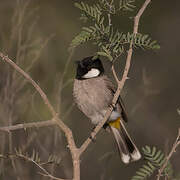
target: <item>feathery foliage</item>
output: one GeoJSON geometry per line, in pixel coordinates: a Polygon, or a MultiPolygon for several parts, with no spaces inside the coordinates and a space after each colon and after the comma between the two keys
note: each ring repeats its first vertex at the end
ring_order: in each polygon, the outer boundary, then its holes
{"type": "Polygon", "coordinates": [[[24,159],[28,161],[35,162],[39,164],[41,161],[38,151],[37,153],[33,148],[32,154],[31,155],[27,153],[25,153],[20,149],[16,149],[15,152],[16,154],[15,155],[20,158],[24,159]]]}
{"type": "Polygon", "coordinates": [[[160,47],[157,42],[151,39],[148,35],[139,33],[135,35],[135,34],[129,32],[125,33],[115,29],[112,24],[111,14],[116,14],[120,11],[130,11],[134,10],[135,6],[134,4],[135,0],[120,0],[117,8],[114,1],[99,0],[99,3],[91,5],[83,2],[75,3],[75,7],[81,10],[82,14],[80,19],[85,22],[90,21],[91,25],[87,27],[83,27],[81,32],[73,39],[70,45],[70,49],[76,47],[89,41],[92,41],[98,48],[96,55],[98,55],[107,57],[111,61],[117,58],[128,50],[128,45],[132,43],[133,47],[135,48],[139,47],[143,49],[159,49],[160,47]]]}
{"type": "Polygon", "coordinates": [[[44,162],[42,161],[41,160],[38,152],[33,149],[31,156],[29,153],[25,153],[20,149],[17,150],[16,148],[15,152],[15,156],[31,162],[32,162],[41,166],[41,165],[50,164],[54,164],[58,165],[60,164],[62,159],[60,159],[62,158],[55,155],[51,155],[49,156],[47,161],[44,162]]]}
{"type": "Polygon", "coordinates": [[[119,10],[132,11],[134,10],[135,6],[134,4],[135,0],[120,0],[119,3],[119,10]]]}
{"type": "MultiPolygon", "coordinates": [[[[160,149],[159,151],[156,147],[152,147],[146,146],[142,148],[142,150],[144,155],[145,161],[146,159],[146,164],[145,164],[137,171],[135,176],[133,176],[131,180],[142,180],[146,179],[151,176],[152,176],[155,171],[161,167],[166,159],[165,155],[164,154],[160,149]]],[[[168,163],[163,173],[164,173],[163,175],[169,178],[172,178],[173,174],[173,171],[172,166],[169,161],[168,163]]]]}
{"type": "Polygon", "coordinates": [[[82,16],[86,16],[86,17],[91,19],[92,20],[98,22],[96,23],[101,23],[99,22],[104,20],[102,18],[101,20],[102,8],[98,5],[100,4],[96,4],[92,6],[91,6],[85,3],[81,2],[80,3],[76,3],[74,4],[75,6],[76,7],[80,9],[83,13],[82,16]]]}

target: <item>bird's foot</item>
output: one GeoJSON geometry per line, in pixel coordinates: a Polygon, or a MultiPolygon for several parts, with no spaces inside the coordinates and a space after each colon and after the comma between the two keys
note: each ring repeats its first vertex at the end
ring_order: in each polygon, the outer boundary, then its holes
{"type": "Polygon", "coordinates": [[[109,105],[111,109],[112,108],[113,110],[116,109],[116,104],[113,103],[109,105]]]}
{"type": "Polygon", "coordinates": [[[96,126],[95,124],[92,128],[91,132],[95,132],[94,131],[96,127],[96,126]]]}
{"type": "Polygon", "coordinates": [[[108,123],[105,123],[103,126],[104,130],[105,129],[108,127],[108,123]]]}
{"type": "Polygon", "coordinates": [[[96,141],[96,137],[94,137],[91,135],[90,134],[89,139],[91,139],[91,140],[94,144],[96,141]]]}
{"type": "Polygon", "coordinates": [[[96,139],[97,138],[93,137],[93,133],[96,127],[96,125],[94,125],[91,131],[91,135],[89,137],[92,141],[93,142],[97,141],[96,140],[96,139]]]}

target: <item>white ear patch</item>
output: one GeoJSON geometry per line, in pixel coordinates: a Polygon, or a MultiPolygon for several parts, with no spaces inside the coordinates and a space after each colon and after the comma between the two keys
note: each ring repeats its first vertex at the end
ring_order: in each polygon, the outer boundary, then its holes
{"type": "Polygon", "coordinates": [[[97,69],[93,68],[91,70],[86,73],[83,77],[84,78],[90,78],[97,77],[100,73],[101,72],[97,69]]]}

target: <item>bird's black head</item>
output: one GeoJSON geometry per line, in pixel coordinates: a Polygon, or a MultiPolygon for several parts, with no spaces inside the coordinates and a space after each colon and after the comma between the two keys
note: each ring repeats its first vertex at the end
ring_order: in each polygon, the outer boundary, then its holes
{"type": "Polygon", "coordinates": [[[77,61],[78,66],[77,67],[76,79],[85,79],[94,78],[99,76],[103,74],[104,73],[104,69],[101,61],[99,58],[93,59],[93,56],[89,57],[87,57],[80,61],[77,61]]]}

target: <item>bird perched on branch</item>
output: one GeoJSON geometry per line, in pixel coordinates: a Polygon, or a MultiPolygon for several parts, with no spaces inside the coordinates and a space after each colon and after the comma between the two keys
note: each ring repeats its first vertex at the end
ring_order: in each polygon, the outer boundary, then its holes
{"type": "MultiPolygon", "coordinates": [[[[87,57],[80,61],[77,61],[77,69],[76,76],[74,81],[74,85],[73,92],[74,99],[78,107],[91,121],[95,125],[96,125],[103,120],[106,112],[111,105],[114,94],[116,90],[112,82],[104,73],[104,69],[101,61],[99,58],[93,59],[93,57],[87,57]]],[[[124,105],[120,96],[119,99],[110,116],[108,120],[105,124],[105,127],[109,128],[113,135],[115,139],[122,161],[127,164],[129,162],[138,160],[141,158],[141,154],[135,144],[130,137],[125,127],[124,122],[127,122],[127,116],[124,105]]]]}

